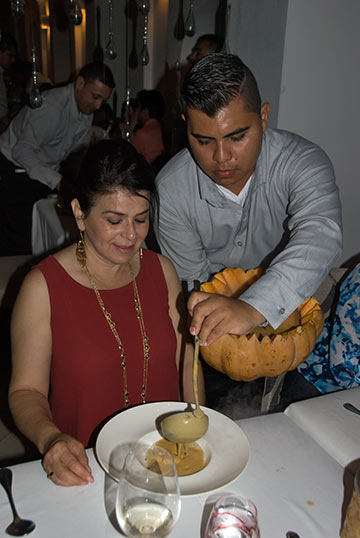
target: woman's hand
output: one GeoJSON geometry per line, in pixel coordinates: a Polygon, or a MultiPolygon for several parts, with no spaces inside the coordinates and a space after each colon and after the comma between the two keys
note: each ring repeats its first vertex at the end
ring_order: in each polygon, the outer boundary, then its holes
{"type": "Polygon", "coordinates": [[[246,302],[217,294],[201,292],[193,292],[190,296],[187,304],[189,313],[192,317],[190,332],[193,335],[199,335],[201,345],[210,345],[222,336],[229,334],[244,335],[254,330],[254,328],[265,321],[265,317],[253,307],[246,302]]]}
{"type": "Polygon", "coordinates": [[[48,440],[45,446],[44,455],[42,464],[44,469],[48,476],[55,484],[65,486],[82,485],[86,485],[90,482],[95,482],[88,464],[88,459],[83,445],[78,441],[69,435],[61,433],[58,433],[48,440]]]}

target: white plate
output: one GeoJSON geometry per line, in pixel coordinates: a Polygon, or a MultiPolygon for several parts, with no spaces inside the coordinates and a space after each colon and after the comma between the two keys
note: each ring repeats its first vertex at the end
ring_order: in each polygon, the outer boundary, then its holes
{"type": "MultiPolygon", "coordinates": [[[[222,487],[235,480],[245,469],[249,460],[250,450],[249,441],[240,427],[228,417],[206,407],[201,407],[209,418],[209,428],[202,440],[211,452],[210,461],[204,469],[192,475],[179,477],[180,490],[182,495],[193,495],[210,492],[222,487]]],[[[114,454],[122,459],[124,454],[128,451],[131,444],[149,436],[155,442],[161,438],[158,429],[161,418],[164,414],[187,409],[188,404],[181,402],[158,402],[140,405],[123,411],[112,418],[103,426],[97,438],[96,445],[96,456],[104,470],[112,476],[117,479],[117,464],[114,459],[114,454]]]]}

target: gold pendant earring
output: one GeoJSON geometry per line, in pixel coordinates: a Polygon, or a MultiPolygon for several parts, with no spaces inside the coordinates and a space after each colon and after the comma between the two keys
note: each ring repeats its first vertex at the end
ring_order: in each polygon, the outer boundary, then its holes
{"type": "Polygon", "coordinates": [[[85,244],[84,233],[81,229],[80,231],[80,238],[77,243],[76,252],[76,257],[80,266],[84,268],[86,264],[86,259],[85,244]]]}

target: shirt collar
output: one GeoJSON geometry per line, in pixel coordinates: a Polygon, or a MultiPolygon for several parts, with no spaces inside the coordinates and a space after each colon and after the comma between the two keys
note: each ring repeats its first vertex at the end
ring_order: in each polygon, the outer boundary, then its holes
{"type": "MultiPolygon", "coordinates": [[[[75,83],[70,83],[72,84],[69,84],[70,97],[71,105],[71,114],[74,119],[79,120],[80,120],[85,117],[91,117],[79,111],[76,101],[75,96],[75,83]]],[[[92,119],[93,115],[91,115],[92,119]]]]}

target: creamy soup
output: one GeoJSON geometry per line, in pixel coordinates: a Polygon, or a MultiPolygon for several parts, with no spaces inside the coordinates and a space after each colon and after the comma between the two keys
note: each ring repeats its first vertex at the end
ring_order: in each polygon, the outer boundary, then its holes
{"type": "Polygon", "coordinates": [[[198,443],[180,444],[173,443],[165,439],[161,439],[155,444],[169,451],[173,456],[177,471],[178,476],[184,476],[196,473],[206,466],[205,455],[202,449],[198,443]]]}

